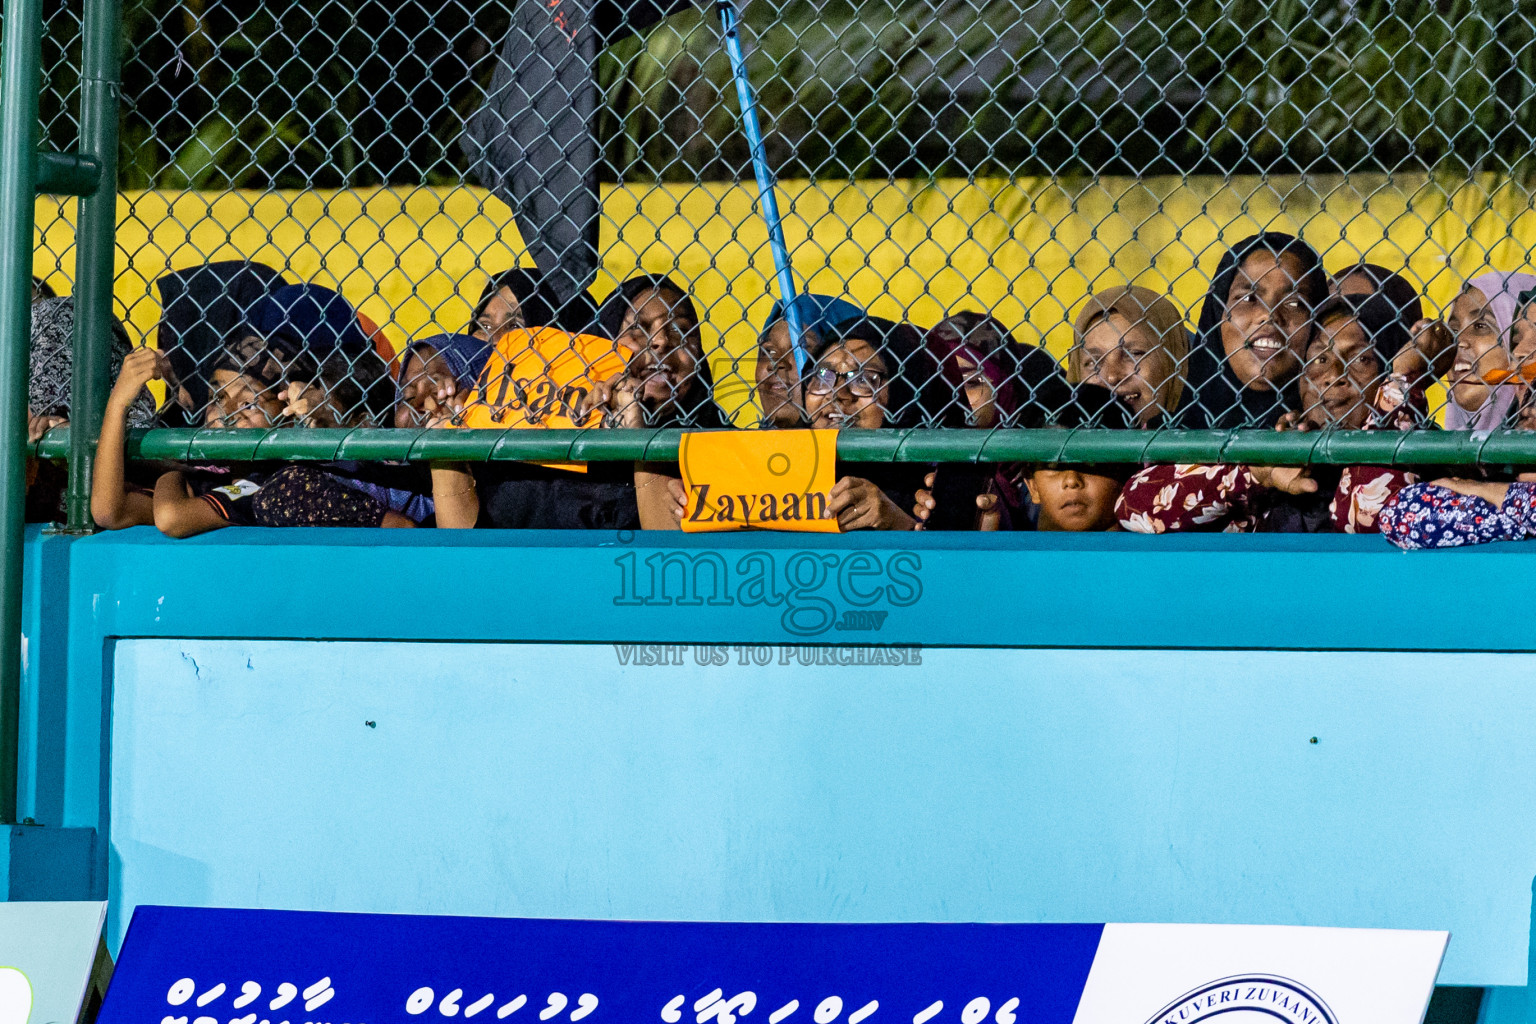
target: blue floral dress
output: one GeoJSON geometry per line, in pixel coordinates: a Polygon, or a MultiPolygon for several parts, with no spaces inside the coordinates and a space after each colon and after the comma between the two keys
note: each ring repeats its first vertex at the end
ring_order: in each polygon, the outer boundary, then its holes
{"type": "Polygon", "coordinates": [[[1394,544],[1405,549],[1447,548],[1509,540],[1518,540],[1536,536],[1536,483],[1512,482],[1502,503],[1496,506],[1482,497],[1467,495],[1431,483],[1418,483],[1402,488],[1382,508],[1378,519],[1380,531],[1394,544]]]}

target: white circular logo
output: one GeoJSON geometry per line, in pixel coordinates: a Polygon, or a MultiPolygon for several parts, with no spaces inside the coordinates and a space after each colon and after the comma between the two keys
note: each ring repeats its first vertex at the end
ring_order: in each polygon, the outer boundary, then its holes
{"type": "Polygon", "coordinates": [[[1295,980],[1271,975],[1251,974],[1226,978],[1208,983],[1180,997],[1148,1020],[1145,1024],[1191,1024],[1220,1017],[1222,1024],[1274,1024],[1275,1020],[1298,1024],[1339,1024],[1330,1008],[1317,994],[1295,980]]]}

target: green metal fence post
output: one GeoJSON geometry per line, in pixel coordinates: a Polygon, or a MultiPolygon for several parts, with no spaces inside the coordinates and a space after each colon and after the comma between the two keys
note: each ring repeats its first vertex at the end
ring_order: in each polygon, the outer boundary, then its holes
{"type": "Polygon", "coordinates": [[[82,155],[95,158],[100,166],[100,177],[94,193],[80,200],[76,244],[75,307],[71,393],[71,449],[68,467],[67,528],[70,532],[89,532],[94,526],[90,511],[90,490],[95,448],[108,387],[110,332],[113,298],[118,130],[120,82],[121,0],[87,0],[84,6],[80,146],[82,155]]]}
{"type": "Polygon", "coordinates": [[[35,204],[35,159],[40,81],[41,0],[6,0],[0,52],[0,534],[0,677],[0,823],[15,823],[17,810],[19,696],[21,681],[21,615],[23,536],[27,464],[27,393],[35,204]]]}

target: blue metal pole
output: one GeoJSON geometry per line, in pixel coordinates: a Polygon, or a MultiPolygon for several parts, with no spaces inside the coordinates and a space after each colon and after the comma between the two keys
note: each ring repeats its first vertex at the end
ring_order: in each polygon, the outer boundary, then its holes
{"type": "Polygon", "coordinates": [[[760,209],[767,226],[784,316],[789,328],[797,370],[802,376],[807,372],[809,358],[804,345],[803,327],[794,300],[798,295],[775,194],[775,179],[769,167],[757,115],[756,99],[748,76],[739,33],[739,22],[732,0],[720,0],[718,5],[727,52],[732,65],[741,111],[742,126],[748,140],[760,198],[760,209]]]}
{"type": "Polygon", "coordinates": [[[0,698],[0,823],[15,823],[17,810],[19,695],[21,682],[21,613],[24,516],[28,454],[27,415],[37,134],[40,81],[41,0],[5,0],[0,62],[0,536],[0,698]]]}

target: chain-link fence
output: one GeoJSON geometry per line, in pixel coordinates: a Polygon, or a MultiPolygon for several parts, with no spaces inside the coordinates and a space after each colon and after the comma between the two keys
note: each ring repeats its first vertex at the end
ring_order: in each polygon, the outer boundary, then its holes
{"type": "MultiPolygon", "coordinates": [[[[1536,426],[1524,395],[1536,363],[1531,169],[1536,62],[1530,6],[1472,2],[1078,3],[1067,0],[750,0],[734,7],[674,0],[318,1],[311,4],[133,0],[125,5],[116,306],[130,333],[166,354],[152,388],[165,426],[669,426],[1275,428],[1415,431],[1536,426]],[[753,171],[776,176],[781,224],[768,217],[753,171]],[[746,61],[734,70],[721,26],[739,15],[746,61]],[[745,103],[763,125],[761,148],[742,127],[745,103]],[[785,310],[780,274],[798,296],[785,310]],[[789,266],[775,264],[778,229],[789,266]]],[[[43,135],[67,150],[76,129],[81,14],[67,2],[50,12],[44,46],[43,135]]],[[[39,199],[36,271],[45,289],[69,291],[74,199],[39,199]]]]}

